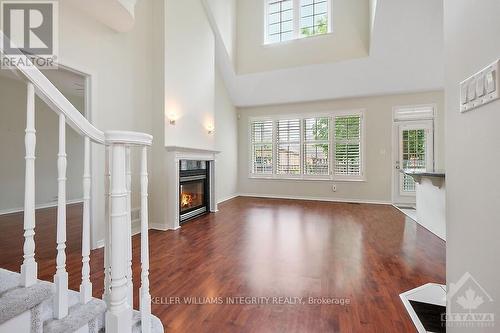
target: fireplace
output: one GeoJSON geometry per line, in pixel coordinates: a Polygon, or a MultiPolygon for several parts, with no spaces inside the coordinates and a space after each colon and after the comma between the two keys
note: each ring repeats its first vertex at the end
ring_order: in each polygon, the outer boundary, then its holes
{"type": "Polygon", "coordinates": [[[209,184],[209,164],[207,161],[181,160],[179,164],[179,220],[181,224],[193,218],[206,213],[209,211],[209,197],[210,193],[209,184]]]}

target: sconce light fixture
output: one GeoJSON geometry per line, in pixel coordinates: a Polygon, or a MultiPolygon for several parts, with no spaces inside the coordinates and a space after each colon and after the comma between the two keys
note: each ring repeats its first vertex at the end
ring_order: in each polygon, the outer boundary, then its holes
{"type": "Polygon", "coordinates": [[[215,129],[213,124],[211,124],[207,126],[208,135],[209,133],[210,135],[213,134],[215,129]]]}
{"type": "Polygon", "coordinates": [[[175,125],[178,118],[177,114],[173,112],[169,112],[171,113],[168,113],[167,117],[169,120],[170,125],[175,125]]]}

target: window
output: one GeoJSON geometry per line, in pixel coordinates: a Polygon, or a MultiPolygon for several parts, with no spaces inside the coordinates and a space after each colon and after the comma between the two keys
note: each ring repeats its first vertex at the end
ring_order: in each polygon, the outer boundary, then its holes
{"type": "Polygon", "coordinates": [[[362,150],[363,138],[363,120],[362,111],[339,115],[323,115],[303,118],[299,117],[271,117],[265,120],[256,119],[250,122],[251,148],[251,154],[250,177],[256,177],[264,176],[271,178],[317,179],[351,180],[355,181],[362,180],[364,175],[362,150]]]}
{"type": "Polygon", "coordinates": [[[298,175],[301,173],[300,142],[300,119],[294,119],[290,120],[277,120],[277,174],[294,175],[298,175]]]}
{"type": "Polygon", "coordinates": [[[300,0],[300,32],[302,36],[310,36],[320,34],[324,34],[328,32],[328,4],[327,0],[300,0]]]}
{"type": "Polygon", "coordinates": [[[293,28],[294,23],[293,16],[294,18],[293,1],[291,0],[268,0],[267,36],[268,42],[272,43],[284,41],[293,39],[294,35],[293,28]]]}
{"type": "Polygon", "coordinates": [[[273,170],[273,122],[270,120],[266,120],[262,121],[256,121],[251,124],[252,161],[252,174],[272,174],[273,170]]]}
{"type": "Polygon", "coordinates": [[[362,175],[361,152],[361,141],[362,129],[361,122],[362,120],[361,115],[346,115],[344,116],[338,116],[334,117],[335,126],[334,129],[335,133],[334,162],[334,174],[338,177],[358,177],[362,175]]]}
{"type": "Polygon", "coordinates": [[[330,4],[331,0],[264,0],[266,8],[265,39],[265,43],[276,43],[309,36],[325,34],[330,32],[330,4]]]}
{"type": "MultiPolygon", "coordinates": [[[[427,167],[426,154],[426,138],[425,129],[406,129],[402,131],[402,153],[403,169],[409,169],[425,171],[427,167]]],[[[415,192],[415,182],[413,177],[404,174],[402,188],[403,192],[415,192]]]]}
{"type": "Polygon", "coordinates": [[[320,118],[310,118],[304,119],[304,174],[309,175],[329,175],[329,117],[322,117],[320,118]]]}

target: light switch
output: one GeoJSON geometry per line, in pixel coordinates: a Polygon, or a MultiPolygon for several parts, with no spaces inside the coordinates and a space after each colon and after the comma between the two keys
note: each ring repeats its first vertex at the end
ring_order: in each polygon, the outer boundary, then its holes
{"type": "Polygon", "coordinates": [[[496,75],[496,71],[491,71],[486,74],[486,89],[487,93],[491,93],[495,91],[496,87],[496,81],[495,83],[496,75]]]}
{"type": "Polygon", "coordinates": [[[467,96],[468,88],[468,84],[466,83],[461,85],[461,103],[462,105],[467,104],[468,99],[467,96]]]}
{"type": "Polygon", "coordinates": [[[471,80],[470,80],[468,84],[468,93],[467,91],[468,100],[469,102],[475,100],[476,98],[476,80],[475,78],[471,80]]]}
{"type": "Polygon", "coordinates": [[[484,96],[485,92],[485,77],[484,75],[480,75],[477,80],[476,87],[476,93],[477,97],[481,97],[484,96]]]}
{"type": "Polygon", "coordinates": [[[467,78],[460,83],[460,112],[464,112],[472,110],[497,100],[500,98],[500,92],[498,86],[500,79],[500,58],[475,74],[467,78]]]}

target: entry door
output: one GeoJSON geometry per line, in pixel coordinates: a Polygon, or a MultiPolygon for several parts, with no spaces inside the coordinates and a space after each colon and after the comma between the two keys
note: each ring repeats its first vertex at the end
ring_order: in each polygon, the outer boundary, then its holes
{"type": "Polygon", "coordinates": [[[424,171],[433,169],[434,159],[433,120],[425,121],[412,121],[396,122],[394,128],[394,133],[397,144],[395,148],[396,150],[393,172],[394,181],[393,198],[394,204],[415,205],[416,186],[412,177],[402,174],[401,170],[406,169],[419,170],[424,171]]]}

